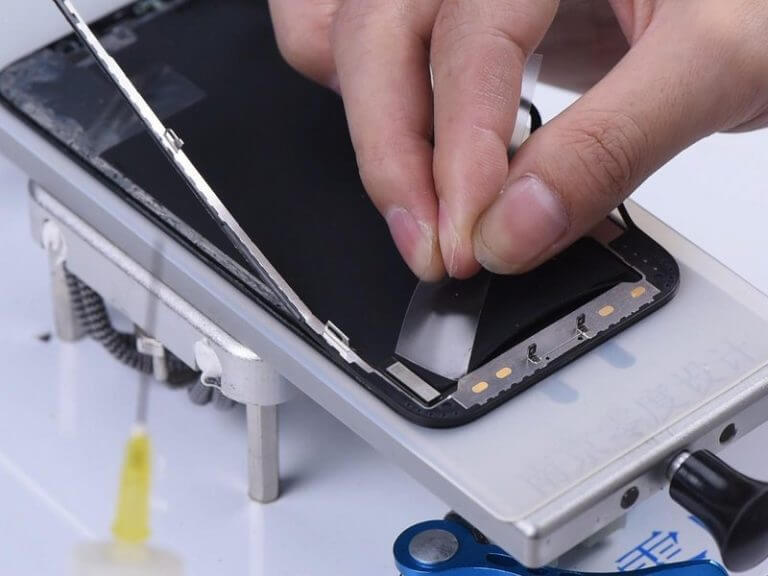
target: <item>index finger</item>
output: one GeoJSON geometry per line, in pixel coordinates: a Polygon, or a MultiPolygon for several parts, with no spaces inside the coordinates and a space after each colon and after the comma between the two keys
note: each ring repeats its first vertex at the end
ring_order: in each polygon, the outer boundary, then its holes
{"type": "Polygon", "coordinates": [[[437,204],[432,173],[433,148],[431,143],[432,121],[432,93],[429,79],[428,36],[440,0],[421,0],[410,2],[382,2],[378,0],[346,0],[338,14],[332,37],[335,60],[351,136],[356,152],[361,177],[371,199],[386,219],[397,247],[414,273],[426,280],[435,280],[445,275],[437,237],[437,204]]]}
{"type": "Polygon", "coordinates": [[[439,218],[440,242],[445,266],[452,277],[468,277],[479,270],[472,247],[472,230],[479,216],[500,193],[509,171],[507,150],[516,120],[523,72],[527,59],[544,36],[557,11],[558,0],[445,0],[438,15],[432,39],[432,62],[435,80],[435,155],[434,174],[440,199],[439,218]]]}

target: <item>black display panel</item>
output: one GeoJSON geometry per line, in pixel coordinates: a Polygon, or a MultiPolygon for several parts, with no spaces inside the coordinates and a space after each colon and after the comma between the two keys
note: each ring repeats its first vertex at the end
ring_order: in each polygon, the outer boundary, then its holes
{"type": "MultiPolygon", "coordinates": [[[[609,247],[585,237],[556,258],[526,275],[510,277],[492,276],[479,322],[469,370],[476,369],[516,344],[613,287],[645,278],[660,290],[651,304],[496,398],[469,408],[454,403],[450,396],[457,383],[410,366],[442,395],[438,400],[426,402],[387,374],[404,317],[417,282],[397,253],[384,222],[370,202],[360,182],[339,96],[299,76],[283,62],[277,50],[266,3],[255,0],[185,0],[170,2],[139,2],[102,20],[95,27],[102,40],[166,124],[183,137],[186,152],[263,253],[319,319],[331,321],[345,333],[358,354],[382,373],[370,376],[344,362],[320,341],[313,342],[369,389],[407,417],[426,425],[447,426],[465,423],[527,387],[669,299],[677,284],[677,267],[667,253],[631,224],[609,247]]],[[[110,184],[111,188],[184,240],[222,274],[235,279],[250,275],[235,249],[178,176],[88,52],[73,38],[67,38],[17,63],[0,74],[0,92],[6,103],[110,184]]],[[[252,276],[241,288],[259,284],[252,276]]],[[[270,300],[261,298],[260,304],[270,309],[270,300]]]]}

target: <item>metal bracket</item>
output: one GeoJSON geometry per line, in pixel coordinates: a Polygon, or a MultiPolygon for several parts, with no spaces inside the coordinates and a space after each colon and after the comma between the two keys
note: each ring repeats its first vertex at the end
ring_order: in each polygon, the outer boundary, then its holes
{"type": "Polygon", "coordinates": [[[30,182],[32,234],[47,248],[51,268],[57,331],[62,339],[78,339],[84,332],[76,321],[64,276],[64,267],[85,282],[134,323],[140,331],[149,329],[144,325],[148,303],[154,301],[156,305],[156,319],[152,337],[140,332],[137,343],[139,351],[152,355],[155,375],[160,381],[167,378],[166,349],[189,365],[198,367],[203,373],[203,383],[218,388],[225,397],[248,406],[249,470],[249,493],[256,501],[267,502],[277,498],[279,491],[277,405],[287,401],[297,394],[295,388],[254,352],[241,344],[109,241],[44,191],[39,185],[30,182]]]}
{"type": "Polygon", "coordinates": [[[151,356],[152,360],[153,375],[155,379],[161,382],[166,382],[168,379],[168,368],[165,348],[160,341],[147,335],[141,330],[137,328],[136,347],[138,352],[151,356]]]}
{"type": "Polygon", "coordinates": [[[58,338],[63,341],[75,341],[81,339],[85,334],[85,330],[76,314],[70,291],[67,285],[66,272],[64,264],[66,260],[67,249],[58,225],[54,221],[47,220],[43,222],[40,234],[42,243],[46,251],[48,258],[54,319],[55,332],[58,338]]]}
{"type": "Polygon", "coordinates": [[[285,394],[292,395],[293,387],[273,369],[254,354],[253,363],[246,379],[255,378],[259,385],[249,385],[247,380],[231,378],[224,370],[220,358],[220,354],[209,340],[202,340],[195,343],[195,357],[197,366],[201,371],[201,381],[203,385],[213,387],[229,398],[246,405],[247,416],[249,477],[249,495],[253,500],[264,503],[276,500],[279,495],[279,445],[278,404],[285,394]]]}

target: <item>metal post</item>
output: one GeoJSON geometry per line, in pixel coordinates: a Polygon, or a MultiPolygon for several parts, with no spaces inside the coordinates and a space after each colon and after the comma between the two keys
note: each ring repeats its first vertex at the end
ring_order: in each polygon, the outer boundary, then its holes
{"type": "Polygon", "coordinates": [[[226,398],[245,405],[247,414],[249,498],[262,503],[272,502],[279,497],[279,450],[278,405],[287,401],[295,395],[296,389],[278,373],[254,353],[235,342],[230,342],[226,348],[221,347],[221,342],[230,337],[222,335],[215,340],[206,338],[195,343],[194,351],[196,365],[201,372],[201,385],[216,389],[226,398]]]}
{"type": "Polygon", "coordinates": [[[85,331],[76,314],[74,304],[67,282],[65,265],[66,249],[58,226],[51,221],[46,221],[42,229],[42,240],[48,256],[55,330],[56,336],[63,341],[76,341],[84,336],[85,331]]]}
{"type": "Polygon", "coordinates": [[[247,414],[249,477],[249,495],[251,499],[262,503],[266,503],[276,500],[279,494],[278,405],[264,406],[249,403],[246,408],[247,414]]]}

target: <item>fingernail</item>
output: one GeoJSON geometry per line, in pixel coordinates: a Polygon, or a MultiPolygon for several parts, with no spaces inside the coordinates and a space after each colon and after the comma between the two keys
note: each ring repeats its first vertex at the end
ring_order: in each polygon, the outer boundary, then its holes
{"type": "Polygon", "coordinates": [[[494,272],[507,273],[519,271],[550,248],[564,236],[568,227],[568,218],[560,197],[537,177],[529,175],[512,182],[483,216],[474,239],[475,258],[485,267],[494,272]]]}
{"type": "Polygon", "coordinates": [[[433,258],[435,237],[431,227],[427,224],[419,221],[407,210],[401,207],[393,207],[387,211],[385,217],[396,246],[414,273],[421,277],[429,273],[433,258]]]}
{"type": "Polygon", "coordinates": [[[459,247],[459,237],[442,199],[439,204],[439,222],[441,251],[447,272],[450,277],[454,277],[458,266],[457,258],[459,247]]]}

